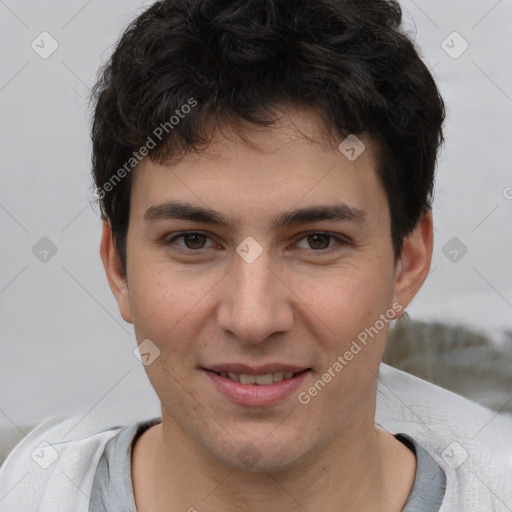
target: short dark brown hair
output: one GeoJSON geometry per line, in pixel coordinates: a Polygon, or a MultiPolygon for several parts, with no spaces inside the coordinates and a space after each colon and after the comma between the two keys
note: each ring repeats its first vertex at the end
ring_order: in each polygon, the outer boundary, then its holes
{"type": "Polygon", "coordinates": [[[144,156],[157,163],[169,162],[181,154],[207,147],[212,135],[212,127],[231,118],[270,127],[277,119],[275,108],[283,104],[312,108],[320,115],[327,133],[339,143],[350,134],[367,134],[378,146],[378,174],[388,199],[391,219],[391,235],[395,258],[400,256],[404,237],[410,233],[426,210],[431,209],[438,148],[443,142],[444,104],[434,81],[413,43],[399,28],[403,16],[399,4],[392,0],[161,0],[149,7],[126,28],[108,62],[102,67],[91,97],[94,107],[91,132],[93,145],[92,168],[102,219],[110,221],[123,269],[126,273],[126,241],[130,207],[131,171],[144,156]]]}

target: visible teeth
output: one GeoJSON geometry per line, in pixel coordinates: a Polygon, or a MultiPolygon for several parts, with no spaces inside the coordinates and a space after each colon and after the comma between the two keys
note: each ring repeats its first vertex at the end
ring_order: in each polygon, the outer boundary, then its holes
{"type": "Polygon", "coordinates": [[[245,384],[255,384],[256,382],[256,377],[257,376],[253,375],[240,374],[240,383],[245,384]]]}
{"type": "Polygon", "coordinates": [[[273,383],[273,374],[269,374],[261,375],[257,375],[256,378],[256,384],[261,385],[268,385],[273,383]]]}
{"type": "Polygon", "coordinates": [[[277,382],[283,380],[284,376],[284,373],[282,372],[275,372],[273,375],[273,382],[277,382]]]}
{"type": "Polygon", "coordinates": [[[232,372],[228,372],[228,377],[232,380],[238,382],[240,382],[240,378],[239,374],[234,373],[232,372]]]}
{"type": "Polygon", "coordinates": [[[219,373],[221,377],[229,378],[231,380],[245,384],[270,385],[277,382],[294,377],[294,372],[277,372],[261,375],[254,375],[240,374],[232,372],[227,372],[223,371],[219,373]]]}

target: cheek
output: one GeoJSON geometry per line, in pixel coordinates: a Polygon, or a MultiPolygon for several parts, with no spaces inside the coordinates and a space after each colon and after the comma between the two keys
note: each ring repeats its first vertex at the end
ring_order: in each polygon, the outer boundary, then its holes
{"type": "MultiPolygon", "coordinates": [[[[321,329],[327,333],[315,338],[323,353],[322,363],[311,387],[301,390],[314,396],[318,392],[318,397],[311,400],[311,410],[326,417],[335,417],[334,423],[347,421],[347,411],[356,411],[363,404],[372,402],[367,398],[373,391],[376,377],[385,346],[389,325],[391,318],[380,319],[390,310],[392,299],[392,272],[372,271],[368,266],[360,268],[345,269],[334,278],[317,281],[311,292],[308,304],[321,321],[316,320],[316,325],[325,325],[329,329],[321,329]],[[320,380],[327,381],[324,387],[320,380]]],[[[309,317],[314,318],[310,312],[309,317]]]]}
{"type": "Polygon", "coordinates": [[[148,339],[157,347],[152,349],[158,354],[152,363],[144,367],[147,375],[162,403],[176,402],[177,406],[185,402],[192,389],[191,382],[192,375],[187,369],[187,358],[192,352],[194,341],[199,337],[194,334],[200,329],[200,318],[201,297],[205,294],[200,292],[197,278],[194,286],[194,280],[177,273],[169,274],[169,271],[159,271],[148,267],[138,273],[131,290],[131,298],[135,333],[138,344],[148,339]]]}
{"type": "Polygon", "coordinates": [[[316,316],[326,328],[325,330],[334,345],[338,348],[342,345],[348,343],[363,330],[373,324],[390,306],[393,296],[392,271],[377,266],[362,265],[347,267],[340,271],[333,272],[329,275],[319,276],[301,281],[298,295],[306,298],[305,303],[311,310],[308,316],[316,316]]]}
{"type": "Polygon", "coordinates": [[[201,338],[197,335],[212,314],[211,306],[212,302],[208,295],[214,292],[221,275],[217,272],[199,273],[197,269],[187,269],[172,266],[167,262],[155,262],[155,264],[142,266],[134,274],[134,279],[130,286],[130,293],[136,338],[139,343],[146,338],[152,340],[175,368],[177,360],[183,363],[186,356],[196,344],[195,340],[201,338]]]}
{"type": "Polygon", "coordinates": [[[178,274],[171,276],[167,273],[148,267],[138,269],[132,274],[133,278],[130,283],[130,297],[136,334],[139,342],[143,339],[148,338],[159,344],[163,343],[172,331],[193,307],[194,303],[194,294],[192,289],[184,287],[182,280],[178,274]]]}

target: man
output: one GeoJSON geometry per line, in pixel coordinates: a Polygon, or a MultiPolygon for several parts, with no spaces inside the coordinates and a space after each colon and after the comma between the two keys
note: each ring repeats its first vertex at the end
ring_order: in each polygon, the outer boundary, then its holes
{"type": "Polygon", "coordinates": [[[315,0],[168,0],[155,3],[128,27],[94,89],[93,173],[104,222],[100,253],[109,283],[123,318],[133,324],[147,375],[161,402],[162,416],[132,425],[114,426],[114,420],[85,417],[77,429],[75,419],[49,419],[13,451],[0,472],[0,510],[147,511],[338,511],[349,512],[486,511],[511,509],[511,421],[441,389],[381,364],[391,320],[399,319],[429,274],[433,242],[431,204],[437,151],[443,140],[444,105],[434,82],[411,43],[399,30],[401,8],[393,1],[315,0]]]}

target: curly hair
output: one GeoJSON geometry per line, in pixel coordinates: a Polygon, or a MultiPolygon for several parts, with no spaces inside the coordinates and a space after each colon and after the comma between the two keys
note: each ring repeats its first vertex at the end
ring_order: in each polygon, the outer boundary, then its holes
{"type": "Polygon", "coordinates": [[[215,128],[227,121],[235,125],[240,120],[268,127],[277,122],[276,108],[286,103],[301,108],[313,108],[319,115],[329,139],[338,143],[350,134],[367,134],[377,146],[377,173],[388,199],[391,219],[391,236],[395,258],[400,256],[404,239],[414,228],[426,210],[431,209],[438,149],[444,141],[442,127],[445,117],[445,106],[434,81],[413,43],[400,29],[402,12],[395,0],[161,0],[153,4],[133,21],[122,34],[110,59],[101,69],[91,96],[94,106],[92,125],[92,170],[103,221],[109,219],[123,271],[126,275],[126,243],[130,206],[131,171],[144,156],[159,164],[175,161],[191,151],[200,151],[208,146],[215,128]]]}

